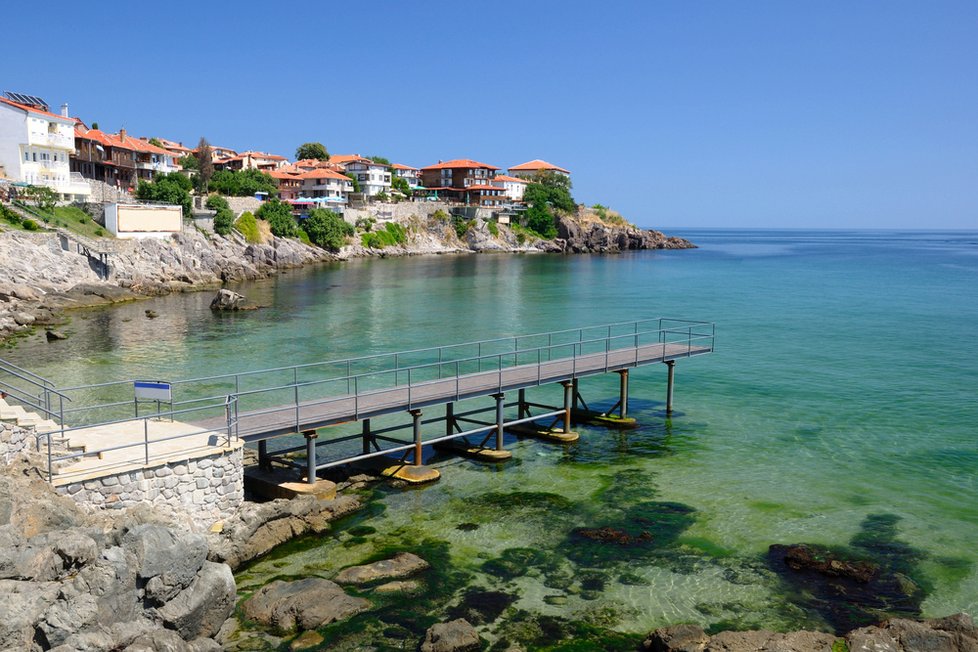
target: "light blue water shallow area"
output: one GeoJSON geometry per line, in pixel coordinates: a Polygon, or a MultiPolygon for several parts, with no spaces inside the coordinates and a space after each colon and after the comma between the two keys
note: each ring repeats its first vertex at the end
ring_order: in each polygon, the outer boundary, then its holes
{"type": "MultiPolygon", "coordinates": [[[[755,623],[784,628],[808,622],[781,608],[778,580],[744,560],[759,560],[773,542],[848,545],[870,515],[895,515],[898,539],[917,551],[917,581],[929,587],[921,609],[928,616],[978,609],[978,232],[666,230],[699,243],[700,249],[601,256],[491,255],[359,260],[286,274],[235,288],[266,309],[233,315],[211,315],[208,293],[175,296],[76,314],[68,341],[48,343],[36,335],[3,356],[66,385],[126,377],[179,378],[664,315],[717,322],[716,353],[678,364],[675,418],[664,420],[665,367],[633,371],[631,411],[643,427],[625,434],[583,427],[581,444],[567,449],[530,441],[510,442],[516,460],[498,472],[468,461],[442,460],[442,481],[424,490],[387,493],[378,500],[386,507],[362,523],[407,539],[430,535],[449,543],[452,562],[473,572],[473,582],[491,588],[501,583],[481,566],[511,548],[533,547],[559,551],[572,528],[600,524],[614,478],[631,477],[629,499],[677,503],[695,510],[675,545],[687,551],[711,550],[719,562],[644,559],[630,562],[631,582],[609,581],[597,597],[571,592],[559,608],[542,600],[555,592],[533,573],[504,584],[519,595],[518,607],[545,613],[583,614],[607,605],[618,611],[612,626],[623,631],[640,631],[671,622],[717,623],[749,610],[755,623]],[[522,509],[486,511],[484,496],[516,491],[553,493],[571,501],[548,516],[522,509]],[[456,529],[469,520],[480,526],[475,530],[456,529]],[[146,320],[144,310],[157,310],[159,319],[146,320]]],[[[242,586],[278,573],[329,572],[370,555],[372,546],[341,534],[250,568],[242,586]]],[[[583,382],[585,397],[607,407],[615,400],[617,376],[583,382]]],[[[558,401],[549,388],[540,395],[558,401]]]]}

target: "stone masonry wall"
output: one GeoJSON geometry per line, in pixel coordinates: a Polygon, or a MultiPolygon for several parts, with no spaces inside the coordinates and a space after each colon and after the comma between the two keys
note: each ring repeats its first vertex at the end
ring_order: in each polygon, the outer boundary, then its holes
{"type": "Polygon", "coordinates": [[[186,514],[201,528],[206,528],[232,515],[244,499],[243,472],[243,447],[239,446],[231,450],[216,450],[214,455],[138,469],[100,478],[70,484],[56,488],[60,494],[69,496],[79,503],[97,509],[121,509],[143,503],[148,503],[186,514]]]}
{"type": "Polygon", "coordinates": [[[34,438],[33,429],[24,428],[8,422],[0,422],[0,456],[5,464],[9,463],[11,457],[25,450],[28,446],[32,447],[34,438]]]}
{"type": "Polygon", "coordinates": [[[253,213],[257,211],[261,204],[261,202],[253,197],[224,197],[228,202],[230,210],[234,213],[236,218],[246,211],[253,213]]]}
{"type": "Polygon", "coordinates": [[[352,224],[361,218],[374,218],[380,223],[391,221],[402,223],[407,221],[413,216],[426,218],[439,209],[449,213],[452,205],[442,202],[400,202],[398,203],[376,203],[364,208],[346,208],[343,212],[344,220],[352,224]]]}

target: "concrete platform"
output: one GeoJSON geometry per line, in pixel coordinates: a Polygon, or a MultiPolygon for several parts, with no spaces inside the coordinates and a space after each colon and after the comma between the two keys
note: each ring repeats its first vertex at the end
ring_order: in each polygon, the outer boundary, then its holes
{"type": "Polygon", "coordinates": [[[381,470],[380,475],[384,477],[394,478],[413,485],[427,484],[439,480],[441,475],[438,470],[423,466],[418,466],[401,464],[397,464],[381,470]]]}
{"type": "Polygon", "coordinates": [[[301,479],[296,480],[296,470],[288,469],[263,470],[256,466],[251,466],[244,469],[244,485],[246,490],[263,497],[272,499],[279,498],[285,498],[289,499],[303,495],[314,495],[323,500],[333,499],[336,495],[336,484],[328,480],[318,479],[315,483],[310,484],[301,479]]]}
{"type": "Polygon", "coordinates": [[[554,443],[572,443],[578,441],[580,436],[578,432],[570,432],[566,433],[560,430],[544,427],[531,422],[529,423],[518,424],[505,428],[510,432],[519,436],[531,437],[554,443]]]}
{"type": "Polygon", "coordinates": [[[512,454],[510,451],[469,445],[462,441],[457,439],[437,443],[433,445],[436,450],[463,456],[481,461],[492,462],[503,462],[512,458],[512,454]]]}
{"type": "Polygon", "coordinates": [[[624,430],[637,428],[638,426],[636,419],[629,417],[622,418],[613,414],[608,414],[585,410],[577,409],[572,412],[572,420],[577,423],[583,423],[588,425],[608,427],[607,428],[624,430]]]}

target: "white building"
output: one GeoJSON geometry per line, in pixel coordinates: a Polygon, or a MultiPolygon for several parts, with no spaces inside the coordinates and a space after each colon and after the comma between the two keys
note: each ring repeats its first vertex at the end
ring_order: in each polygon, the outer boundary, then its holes
{"type": "Polygon", "coordinates": [[[389,195],[392,187],[391,180],[391,172],[389,166],[377,163],[367,158],[356,155],[334,155],[329,158],[329,163],[340,166],[347,172],[356,177],[362,192],[367,196],[374,196],[382,192],[389,195]]]}
{"type": "Polygon", "coordinates": [[[91,193],[90,185],[77,173],[70,172],[70,157],[75,151],[74,130],[74,120],[68,117],[68,106],[63,104],[61,115],[52,113],[38,105],[23,104],[6,98],[0,98],[0,165],[8,179],[16,182],[50,187],[65,200],[85,201],[91,193]]]}
{"type": "Polygon", "coordinates": [[[348,202],[348,196],[353,190],[352,181],[342,173],[326,168],[318,168],[301,173],[298,177],[301,181],[298,200],[313,199],[327,206],[345,206],[348,202]]]}
{"type": "Polygon", "coordinates": [[[511,176],[524,177],[531,177],[538,173],[547,172],[553,172],[570,178],[570,171],[540,159],[536,159],[522,164],[511,167],[507,170],[511,176]]]}
{"type": "Polygon", "coordinates": [[[504,194],[513,201],[522,201],[526,186],[530,183],[527,179],[505,175],[498,174],[491,180],[491,184],[504,189],[504,194]]]}

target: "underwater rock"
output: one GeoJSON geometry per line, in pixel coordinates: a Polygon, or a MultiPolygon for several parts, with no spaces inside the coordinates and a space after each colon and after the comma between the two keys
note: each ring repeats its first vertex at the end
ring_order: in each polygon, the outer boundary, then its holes
{"type": "Polygon", "coordinates": [[[248,619],[284,630],[291,630],[297,626],[304,630],[311,630],[336,621],[347,619],[368,609],[371,605],[367,600],[348,595],[336,583],[320,578],[315,577],[289,582],[276,580],[261,588],[243,603],[242,608],[244,614],[248,619]]]}
{"type": "Polygon", "coordinates": [[[57,330],[52,330],[50,329],[45,331],[46,338],[48,342],[67,339],[68,336],[62,332],[57,330]]]}
{"type": "Polygon", "coordinates": [[[371,564],[351,567],[344,569],[334,578],[336,582],[343,584],[364,585],[378,580],[395,579],[400,579],[429,568],[429,564],[418,556],[408,552],[400,552],[391,559],[378,561],[371,564]]]}
{"type": "Polygon", "coordinates": [[[643,643],[643,649],[650,650],[654,652],[700,652],[704,650],[710,638],[701,627],[690,624],[682,624],[658,629],[650,633],[643,643]]]}
{"type": "Polygon", "coordinates": [[[782,556],[785,563],[792,569],[797,571],[808,570],[829,576],[850,578],[862,583],[867,583],[872,579],[879,569],[877,565],[867,561],[861,560],[854,561],[842,559],[833,552],[823,548],[801,544],[790,545],[786,546],[776,544],[769,547],[770,553],[775,556],[782,556]]]}
{"type": "Polygon", "coordinates": [[[423,643],[420,648],[421,652],[464,652],[477,650],[481,647],[478,634],[473,626],[464,619],[459,619],[444,623],[438,623],[428,629],[423,643]]]}
{"type": "Polygon", "coordinates": [[[323,643],[324,639],[322,635],[315,631],[305,631],[290,643],[289,650],[294,651],[303,650],[317,647],[323,643]]]}
{"type": "Polygon", "coordinates": [[[623,530],[616,529],[608,526],[596,528],[581,528],[576,530],[576,534],[584,538],[607,543],[613,543],[624,546],[633,545],[640,542],[652,541],[653,538],[650,532],[644,531],[636,536],[632,536],[623,530]]]}

